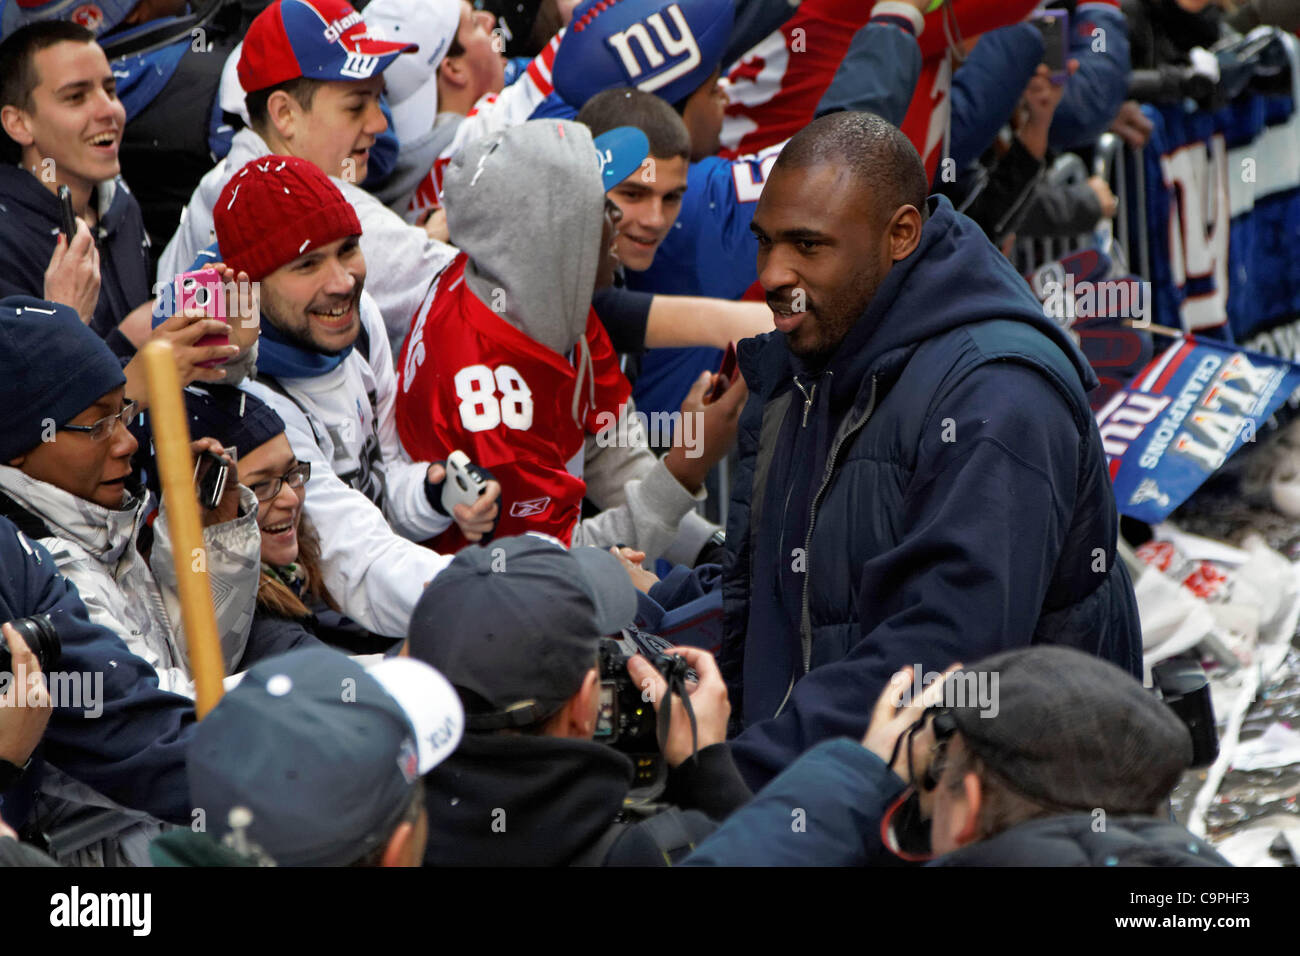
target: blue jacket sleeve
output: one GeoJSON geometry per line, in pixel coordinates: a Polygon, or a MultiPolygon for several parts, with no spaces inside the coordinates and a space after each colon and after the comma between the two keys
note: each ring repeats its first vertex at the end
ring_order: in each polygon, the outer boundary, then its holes
{"type": "Polygon", "coordinates": [[[952,100],[949,154],[958,170],[962,170],[978,159],[993,142],[999,130],[1009,121],[1025,89],[1042,59],[1044,50],[1041,34],[1031,25],[1018,24],[992,31],[982,36],[963,65],[954,72],[951,89],[952,100]]]}
{"type": "Polygon", "coordinates": [[[1070,80],[1054,116],[1049,135],[1049,148],[1059,151],[1090,146],[1108,129],[1118,112],[1127,94],[1130,69],[1130,49],[1125,18],[1115,5],[1094,2],[1079,4],[1071,28],[1071,57],[1079,61],[1079,70],[1070,80]]]}
{"type": "Polygon", "coordinates": [[[49,614],[61,637],[62,655],[56,672],[74,676],[82,698],[57,701],[37,756],[124,806],[144,811],[166,821],[189,825],[191,808],[186,773],[186,750],[196,717],[191,700],[160,690],[152,667],[133,655],[117,635],[92,623],[74,585],[56,571],[53,558],[39,545],[22,536],[6,519],[0,521],[0,620],[6,621],[39,613],[49,614]]]}
{"type": "Polygon", "coordinates": [[[739,59],[755,45],[786,23],[798,11],[798,3],[790,0],[735,0],[732,28],[721,63],[723,70],[739,59]]]}
{"type": "Polygon", "coordinates": [[[905,785],[876,755],[849,738],[825,741],[798,759],[750,802],[730,816],[721,827],[701,843],[683,865],[692,866],[864,866],[876,862],[882,851],[880,824],[886,810],[905,785]]]}
{"type": "MultiPolygon", "coordinates": [[[[815,742],[838,736],[862,737],[872,708],[892,674],[909,664],[925,672],[938,672],[955,662],[972,663],[997,652],[1030,644],[1067,533],[1077,491],[1080,436],[1069,407],[1044,375],[1024,366],[1002,362],[978,367],[936,400],[921,432],[915,468],[904,497],[898,544],[864,563],[859,580],[859,639],[842,659],[814,669],[796,683],[785,713],[749,726],[732,744],[737,763],[751,789],[758,789],[815,742]]],[[[1094,547],[1080,540],[1071,547],[1094,547]]]]}
{"type": "Polygon", "coordinates": [[[909,29],[898,25],[897,19],[874,18],[858,30],[817,108],[816,116],[844,110],[872,112],[901,127],[920,75],[921,53],[915,36],[909,29]]]}

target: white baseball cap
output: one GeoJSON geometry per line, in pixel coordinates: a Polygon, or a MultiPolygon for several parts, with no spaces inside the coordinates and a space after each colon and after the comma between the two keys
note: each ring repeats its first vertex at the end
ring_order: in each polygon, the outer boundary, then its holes
{"type": "Polygon", "coordinates": [[[402,144],[412,142],[430,131],[438,112],[437,93],[437,70],[459,29],[461,7],[460,0],[375,0],[366,7],[364,14],[370,36],[396,42],[418,43],[420,52],[398,58],[383,75],[395,133],[402,144]]]}

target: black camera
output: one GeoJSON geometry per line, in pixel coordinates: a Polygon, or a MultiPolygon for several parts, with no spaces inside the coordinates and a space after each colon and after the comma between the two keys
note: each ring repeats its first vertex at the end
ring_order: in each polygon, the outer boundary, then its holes
{"type": "Polygon", "coordinates": [[[1174,657],[1152,666],[1152,683],[1161,698],[1185,724],[1191,736],[1193,747],[1192,768],[1202,768],[1213,764],[1219,754],[1219,743],[1209,684],[1204,670],[1198,660],[1184,657],[1174,657]]]}
{"type": "MultiPolygon", "coordinates": [[[[17,619],[9,622],[22,638],[36,657],[43,673],[47,673],[58,664],[61,654],[61,643],[55,625],[48,614],[37,614],[29,617],[17,619]]],[[[7,641],[0,640],[0,672],[11,673],[13,669],[12,656],[7,641]]]]}
{"type": "Polygon", "coordinates": [[[630,627],[619,638],[608,637],[601,640],[599,648],[601,687],[600,707],[594,735],[595,740],[609,745],[632,758],[635,768],[634,788],[654,787],[666,778],[666,769],[661,756],[657,733],[657,714],[649,694],[634,682],[627,670],[627,660],[640,652],[663,676],[671,689],[686,680],[697,681],[698,676],[682,657],[661,653],[670,645],[660,637],[630,627]]]}

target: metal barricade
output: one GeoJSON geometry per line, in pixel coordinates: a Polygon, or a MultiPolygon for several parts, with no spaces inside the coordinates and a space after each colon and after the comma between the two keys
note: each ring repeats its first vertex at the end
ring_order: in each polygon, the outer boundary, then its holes
{"type": "MultiPolygon", "coordinates": [[[[1141,152],[1126,146],[1117,134],[1105,133],[1095,147],[1091,175],[1099,176],[1109,183],[1117,201],[1117,208],[1112,227],[1116,246],[1123,259],[1122,268],[1148,281],[1150,276],[1144,166],[1141,152]]],[[[1016,242],[1014,261],[1021,274],[1031,274],[1044,265],[1096,244],[1096,231],[1076,235],[1044,239],[1023,239],[1016,242]]],[[[1087,167],[1077,155],[1068,153],[1057,158],[1044,182],[1056,188],[1085,182],[1089,175],[1087,167]]]]}

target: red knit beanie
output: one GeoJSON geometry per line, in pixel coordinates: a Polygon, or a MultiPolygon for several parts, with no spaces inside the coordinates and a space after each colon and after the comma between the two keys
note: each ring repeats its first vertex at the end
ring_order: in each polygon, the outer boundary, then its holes
{"type": "Polygon", "coordinates": [[[269,155],[250,161],[224,185],[214,209],[214,225],[222,261],[237,272],[245,271],[254,282],[311,250],[349,236],[360,236],[362,229],[355,211],[335,184],[314,164],[296,157],[269,155]]]}

